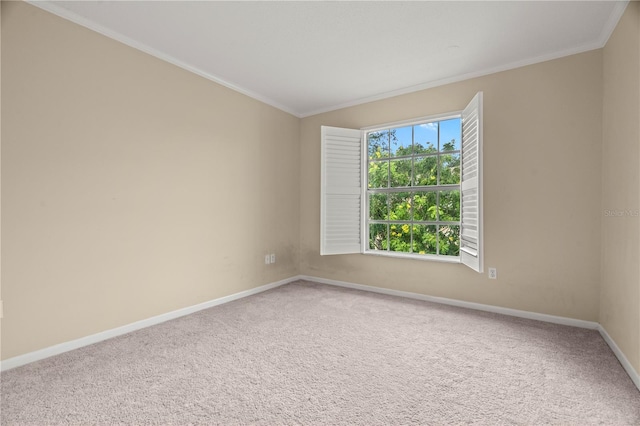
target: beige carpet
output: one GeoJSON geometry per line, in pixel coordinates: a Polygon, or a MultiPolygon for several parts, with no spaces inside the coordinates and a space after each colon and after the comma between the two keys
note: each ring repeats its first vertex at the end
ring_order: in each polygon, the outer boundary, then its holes
{"type": "Polygon", "coordinates": [[[2,373],[1,425],[45,425],[68,424],[86,425],[207,424],[321,425],[542,424],[583,425],[587,424],[640,425],[640,394],[598,332],[305,282],[299,282],[2,373]]]}

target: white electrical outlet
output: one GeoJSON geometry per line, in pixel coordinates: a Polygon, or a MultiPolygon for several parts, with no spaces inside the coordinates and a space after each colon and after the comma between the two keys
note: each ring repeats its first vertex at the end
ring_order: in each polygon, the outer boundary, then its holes
{"type": "Polygon", "coordinates": [[[268,254],[265,255],[265,259],[264,261],[266,265],[267,263],[267,265],[271,263],[271,256],[268,254]]]}
{"type": "Polygon", "coordinates": [[[488,268],[488,275],[489,279],[497,279],[497,269],[495,268],[488,268]]]}
{"type": "Polygon", "coordinates": [[[275,262],[276,264],[276,256],[275,254],[271,254],[270,257],[270,263],[274,264],[275,262]]]}

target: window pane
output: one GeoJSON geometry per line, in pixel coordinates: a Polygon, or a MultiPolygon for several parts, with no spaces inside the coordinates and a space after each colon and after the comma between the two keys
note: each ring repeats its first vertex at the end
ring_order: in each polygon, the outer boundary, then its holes
{"type": "Polygon", "coordinates": [[[440,157],[440,184],[460,184],[460,154],[456,153],[457,154],[442,154],[440,157]]]}
{"type": "Polygon", "coordinates": [[[438,122],[427,123],[414,126],[414,154],[436,153],[438,149],[438,122]]]}
{"type": "Polygon", "coordinates": [[[440,196],[439,203],[440,203],[439,210],[439,221],[460,221],[460,192],[457,190],[454,191],[441,191],[440,196]]]}
{"type": "Polygon", "coordinates": [[[414,160],[414,186],[418,186],[437,185],[437,176],[438,156],[428,156],[426,157],[416,157],[414,160]]]}
{"type": "Polygon", "coordinates": [[[437,254],[437,240],[436,225],[412,225],[413,235],[413,242],[412,247],[414,253],[423,254],[437,254]]]}
{"type": "Polygon", "coordinates": [[[418,221],[437,221],[437,193],[433,191],[431,192],[416,192],[413,198],[413,220],[418,221]]]}
{"type": "Polygon", "coordinates": [[[412,154],[412,126],[394,129],[391,132],[391,145],[390,143],[391,155],[392,157],[397,156],[404,156],[412,154]]]}
{"type": "Polygon", "coordinates": [[[389,140],[390,134],[388,130],[373,132],[368,133],[368,154],[370,159],[374,159],[385,158],[389,156],[389,140]]]}
{"type": "Polygon", "coordinates": [[[388,161],[369,162],[368,183],[368,188],[384,188],[388,187],[389,169],[389,165],[388,161]]]}
{"type": "Polygon", "coordinates": [[[388,246],[387,234],[388,234],[387,230],[388,224],[369,224],[369,237],[370,235],[369,249],[374,250],[387,250],[388,246]]]}
{"type": "Polygon", "coordinates": [[[458,256],[459,254],[459,240],[460,227],[458,226],[441,225],[439,228],[439,237],[440,253],[441,255],[458,256]]]}
{"type": "Polygon", "coordinates": [[[411,193],[405,192],[400,193],[393,193],[389,194],[389,220],[400,220],[407,221],[411,219],[411,204],[412,202],[411,193]]]}
{"type": "Polygon", "coordinates": [[[460,223],[460,218],[461,118],[453,119],[438,121],[368,133],[368,188],[383,190],[368,194],[368,222],[378,221],[386,223],[368,224],[369,240],[369,250],[449,256],[459,256],[460,225],[448,225],[442,222],[460,223]],[[454,190],[436,189],[438,185],[451,185],[454,190]],[[432,221],[432,226],[423,223],[432,221]]]}
{"type": "Polygon", "coordinates": [[[449,151],[460,150],[461,132],[461,118],[456,118],[454,119],[446,120],[440,122],[440,151],[449,151]]]}
{"type": "Polygon", "coordinates": [[[389,232],[389,250],[397,252],[411,252],[411,225],[407,224],[391,224],[389,232]]]}
{"type": "Polygon", "coordinates": [[[409,159],[404,160],[391,160],[390,164],[391,176],[390,175],[391,180],[390,187],[398,187],[411,186],[412,179],[411,166],[412,161],[409,159]]]}
{"type": "Polygon", "coordinates": [[[372,220],[388,220],[388,215],[387,194],[370,194],[369,197],[369,218],[372,220]]]}

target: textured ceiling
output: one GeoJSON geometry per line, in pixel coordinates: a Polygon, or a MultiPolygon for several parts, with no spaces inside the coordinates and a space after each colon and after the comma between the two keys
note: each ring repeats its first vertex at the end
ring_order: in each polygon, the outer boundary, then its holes
{"type": "Polygon", "coordinates": [[[30,3],[286,111],[301,117],[330,110],[598,48],[603,47],[628,2],[622,1],[405,2],[401,1],[371,2],[335,2],[85,1],[35,2],[30,3]]]}

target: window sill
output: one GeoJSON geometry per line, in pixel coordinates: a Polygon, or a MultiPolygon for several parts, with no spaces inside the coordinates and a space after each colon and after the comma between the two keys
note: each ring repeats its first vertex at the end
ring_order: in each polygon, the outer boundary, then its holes
{"type": "Polygon", "coordinates": [[[431,261],[447,263],[461,263],[461,259],[460,256],[447,256],[425,255],[418,255],[414,254],[397,252],[381,251],[365,251],[361,254],[377,256],[405,259],[425,261],[431,261]]]}

